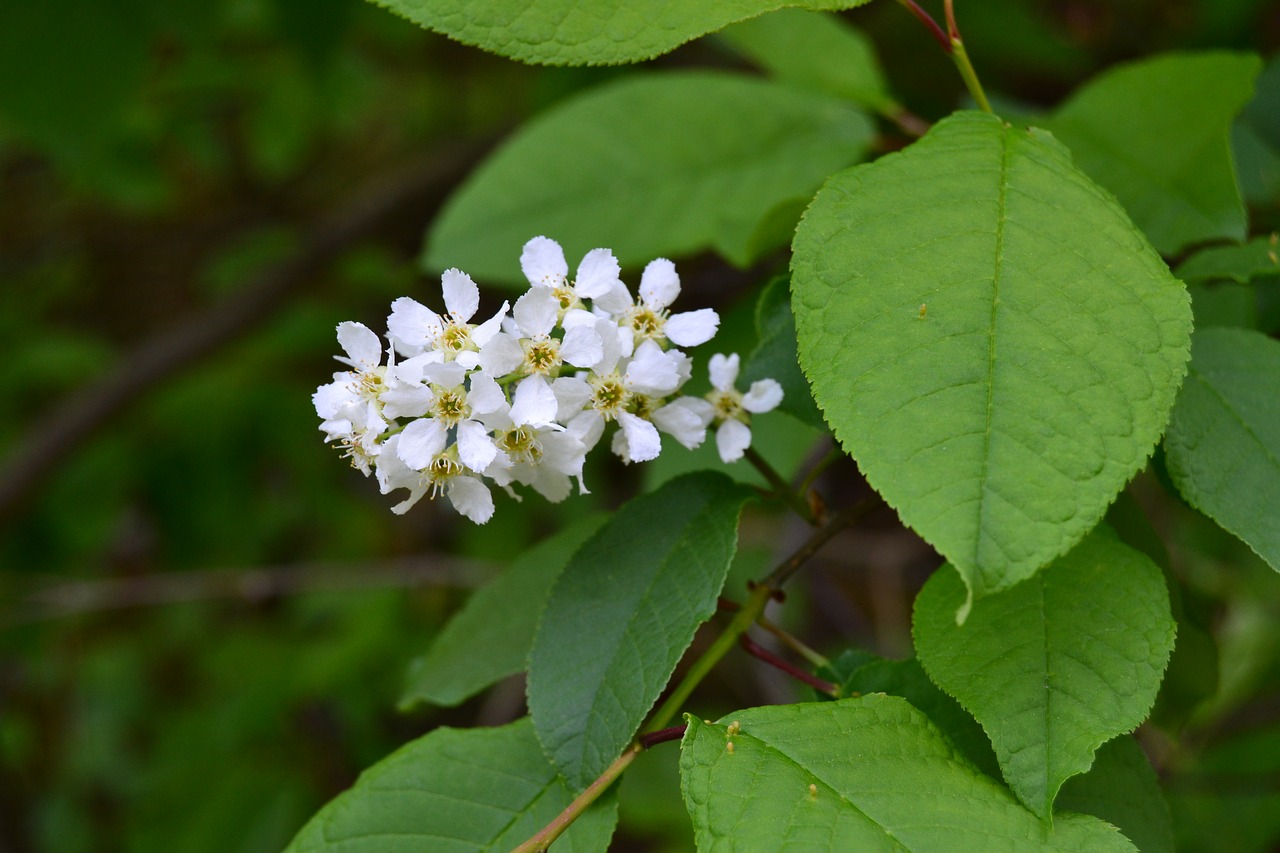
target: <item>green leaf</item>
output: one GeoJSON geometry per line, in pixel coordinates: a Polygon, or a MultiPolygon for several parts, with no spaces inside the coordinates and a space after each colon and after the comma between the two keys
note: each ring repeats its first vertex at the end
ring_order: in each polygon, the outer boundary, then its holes
{"type": "Polygon", "coordinates": [[[810,197],[828,174],[863,158],[873,131],[868,118],[840,100],[745,76],[706,72],[637,75],[596,88],[553,109],[528,124],[471,176],[438,217],[429,236],[425,264],[434,270],[457,266],[479,279],[525,285],[518,263],[520,245],[542,233],[563,243],[572,267],[590,248],[611,247],[624,266],[639,266],[658,256],[677,256],[714,247],[744,265],[760,252],[786,243],[762,244],[753,239],[760,224],[780,203],[810,197]]]}
{"type": "Polygon", "coordinates": [[[412,663],[405,692],[400,701],[400,710],[408,710],[421,703],[453,706],[502,679],[524,670],[536,629],[538,616],[555,580],[578,547],[603,524],[604,516],[592,515],[559,532],[520,555],[499,577],[474,594],[444,628],[427,653],[412,663]]]}
{"type": "MultiPolygon", "coordinates": [[[[574,795],[540,751],[529,720],[525,719],[499,728],[460,730],[441,728],[406,746],[364,772],[353,787],[328,804],[302,829],[285,853],[337,851],[344,853],[415,853],[469,853],[473,851],[507,851],[536,834],[572,801],[574,795]]],[[[571,825],[555,849],[592,853],[606,849],[616,821],[616,802],[599,800],[571,825]]]]}
{"type": "Polygon", "coordinates": [[[970,766],[917,709],[898,697],[869,696],[832,702],[765,707],[735,712],[714,725],[690,716],[682,747],[681,770],[684,799],[693,821],[699,851],[742,850],[884,851],[929,850],[1006,850],[1118,851],[1134,849],[1114,828],[1092,817],[1060,815],[1052,830],[1020,807],[1005,787],[970,766]]]}
{"type": "Polygon", "coordinates": [[[1280,204],[1280,56],[1274,56],[1257,78],[1255,96],[1236,121],[1232,129],[1232,145],[1243,195],[1246,201],[1259,206],[1280,204]]]}
{"type": "Polygon", "coordinates": [[[746,385],[763,378],[773,378],[782,385],[784,397],[778,408],[810,426],[825,430],[826,426],[813,400],[808,381],[800,369],[798,361],[794,315],[791,310],[787,277],[777,277],[762,290],[757,304],[756,317],[758,344],[743,366],[741,384],[746,385]]]}
{"type": "Polygon", "coordinates": [[[1088,773],[1068,780],[1062,788],[1057,805],[1060,810],[1096,816],[1114,825],[1144,853],[1174,853],[1174,842],[1169,807],[1165,801],[1156,775],[1141,747],[1132,737],[1120,737],[1104,745],[1098,750],[1094,764],[1088,773]]]}
{"type": "Polygon", "coordinates": [[[781,10],[732,25],[719,33],[717,37],[780,80],[848,99],[872,111],[889,110],[897,107],[890,95],[870,40],[852,25],[833,15],[796,9],[781,10]]]}
{"type": "Polygon", "coordinates": [[[930,680],[917,659],[895,660],[875,658],[860,664],[839,681],[843,695],[863,695],[873,693],[883,693],[904,698],[925,715],[961,752],[976,768],[996,779],[1001,778],[997,759],[985,734],[974,718],[930,680]]]}
{"type": "Polygon", "coordinates": [[[560,65],[597,65],[636,62],[654,57],[733,22],[787,6],[801,6],[814,9],[841,9],[861,5],[869,0],[681,0],[678,4],[663,0],[445,0],[373,0],[416,23],[461,42],[525,62],[560,65]]]}
{"type": "Polygon", "coordinates": [[[916,599],[913,624],[918,656],[929,676],[981,722],[991,740],[1007,782],[1023,803],[1042,818],[1049,819],[1055,796],[1065,779],[1088,770],[1098,745],[1137,726],[1151,708],[1173,645],[1175,629],[1163,574],[1147,557],[1121,543],[1109,528],[1099,527],[1069,553],[1017,587],[975,602],[964,626],[956,624],[955,614],[966,598],[960,578],[944,568],[933,575],[916,599]]]}
{"type": "Polygon", "coordinates": [[[666,684],[699,625],[715,612],[717,599],[736,549],[738,515],[751,492],[720,474],[706,472],[679,477],[625,505],[577,551],[553,587],[535,637],[529,663],[528,704],[537,734],[548,755],[574,788],[585,788],[621,753],[666,684]]]}
{"type": "Polygon", "coordinates": [[[937,124],[926,137],[903,151],[835,175],[819,193],[796,233],[792,285],[801,363],[827,421],[867,478],[909,525],[960,569],[974,596],[1006,588],[1068,550],[1100,519],[1111,499],[1151,453],[1168,416],[1188,353],[1191,316],[1186,291],[1112,199],[1073,166],[1068,153],[1045,131],[1017,131],[987,114],[960,113],[937,124]]]}
{"type": "Polygon", "coordinates": [[[1194,337],[1190,370],[1176,403],[1165,442],[1169,473],[1181,494],[1194,506],[1241,539],[1274,568],[1280,570],[1280,458],[1280,343],[1259,333],[1240,329],[1215,328],[1199,330],[1194,337]]]}
{"type": "Polygon", "coordinates": [[[1273,234],[1266,237],[1260,237],[1243,244],[1210,247],[1194,254],[1176,268],[1174,274],[1185,282],[1205,282],[1219,280],[1229,280],[1243,284],[1257,277],[1280,274],[1280,236],[1273,234]]]}
{"type": "Polygon", "coordinates": [[[1261,63],[1257,56],[1222,52],[1171,54],[1118,67],[1096,78],[1072,96],[1050,119],[1047,126],[1071,149],[1080,168],[1113,193],[1160,252],[1171,255],[1191,243],[1215,239],[1244,240],[1247,220],[1236,181],[1229,138],[1232,121],[1250,99],[1261,63]]]}

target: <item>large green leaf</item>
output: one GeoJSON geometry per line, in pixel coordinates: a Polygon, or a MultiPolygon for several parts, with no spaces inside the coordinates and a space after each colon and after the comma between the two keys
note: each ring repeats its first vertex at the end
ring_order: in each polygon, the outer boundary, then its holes
{"type": "Polygon", "coordinates": [[[541,608],[555,580],[576,549],[603,524],[603,516],[592,515],[559,532],[522,554],[495,580],[474,594],[443,629],[427,653],[412,663],[407,686],[399,704],[403,711],[423,702],[451,707],[461,702],[490,685],[525,668],[541,608]]]}
{"type": "Polygon", "coordinates": [[[937,124],[927,136],[904,151],[835,175],[820,191],[795,235],[792,285],[801,362],[828,423],[870,481],[903,519],[961,570],[974,596],[1011,586],[1071,547],[1097,522],[1116,493],[1149,455],[1163,428],[1188,356],[1191,315],[1186,292],[1112,198],[1074,167],[1067,151],[1045,132],[1015,130],[988,114],[960,113],[937,124]]]}
{"type": "Polygon", "coordinates": [[[1063,786],[1056,805],[1060,810],[1097,816],[1116,826],[1144,853],[1174,853],[1174,844],[1169,807],[1165,801],[1155,772],[1142,749],[1132,737],[1120,737],[1104,745],[1098,750],[1095,761],[1088,773],[1070,779],[1063,786]]]}
{"type": "Polygon", "coordinates": [[[1146,556],[1121,543],[1109,528],[1099,527],[1070,552],[1025,583],[975,602],[966,622],[959,626],[954,616],[967,595],[958,575],[944,568],[934,574],[917,597],[913,622],[918,656],[932,680],[957,700],[983,725],[994,747],[1006,780],[1025,805],[1047,820],[1057,793],[1065,779],[1088,770],[1098,745],[1137,726],[1151,708],[1173,645],[1175,627],[1163,574],[1146,556]]]}
{"type": "Polygon", "coordinates": [[[1280,570],[1280,351],[1280,343],[1257,332],[1239,329],[1216,328],[1199,330],[1194,337],[1190,372],[1177,401],[1165,441],[1169,473],[1187,501],[1244,541],[1275,569],[1280,570]]]}
{"type": "MultiPolygon", "coordinates": [[[[353,787],[328,804],[301,830],[285,853],[421,853],[470,853],[481,851],[504,853],[535,834],[570,803],[574,795],[539,749],[528,719],[498,728],[462,730],[442,728],[406,746],[364,772],[353,787]]],[[[608,799],[593,806],[575,822],[556,844],[556,850],[596,853],[606,848],[616,820],[616,803],[608,799]]]]}
{"type": "Polygon", "coordinates": [[[846,98],[871,110],[891,110],[896,106],[891,98],[870,40],[847,22],[833,15],[799,9],[784,9],[736,24],[723,30],[717,36],[735,50],[745,55],[780,80],[846,98]]]}
{"type": "Polygon", "coordinates": [[[537,735],[548,754],[573,787],[584,788],[619,755],[666,684],[699,625],[715,612],[717,599],[736,549],[738,515],[751,492],[719,473],[705,472],[674,478],[655,491],[629,502],[577,551],[553,587],[537,631],[529,661],[528,702],[537,735]]]}
{"type": "Polygon", "coordinates": [[[1158,250],[1169,255],[1192,243],[1220,238],[1242,240],[1246,235],[1246,218],[1235,176],[1230,144],[1231,122],[1250,99],[1261,63],[1257,56],[1219,52],[1162,56],[1119,67],[1103,74],[1074,94],[1046,124],[1072,151],[1081,168],[1115,195],[1158,250]]]}
{"type": "Polygon", "coordinates": [[[1114,828],[1092,817],[1062,814],[1051,829],[1021,807],[1005,787],[970,766],[921,713],[901,698],[876,695],[833,702],[765,707],[736,712],[714,724],[691,718],[682,746],[681,770],[684,799],[693,821],[699,851],[744,850],[833,851],[979,851],[1002,850],[1121,851],[1135,849],[1114,828]]]}
{"type": "Polygon", "coordinates": [[[421,25],[467,44],[527,62],[563,65],[595,65],[635,62],[651,58],[726,25],[787,6],[801,6],[814,9],[835,9],[855,7],[869,0],[682,0],[674,3],[669,0],[373,0],[377,3],[421,25]]]}
{"type": "Polygon", "coordinates": [[[787,240],[763,241],[758,227],[779,205],[810,197],[829,173],[860,160],[867,150],[873,127],[864,115],[838,99],[740,75],[704,72],[638,75],[596,88],[555,108],[527,125],[471,176],[442,212],[429,235],[425,264],[434,269],[456,266],[483,280],[523,284],[518,260],[522,244],[541,233],[563,243],[572,267],[590,248],[611,247],[624,266],[639,266],[658,256],[675,256],[714,247],[741,264],[787,240]]]}

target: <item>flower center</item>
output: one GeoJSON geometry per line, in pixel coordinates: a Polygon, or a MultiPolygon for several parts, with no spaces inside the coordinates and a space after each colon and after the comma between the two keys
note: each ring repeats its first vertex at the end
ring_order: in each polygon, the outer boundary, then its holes
{"type": "Polygon", "coordinates": [[[465,394],[460,387],[437,392],[432,406],[432,414],[451,427],[470,415],[470,409],[465,394]]]}
{"type": "Polygon", "coordinates": [[[506,432],[498,440],[497,445],[514,459],[535,464],[542,458],[543,453],[534,431],[522,426],[506,432]]]}
{"type": "Polygon", "coordinates": [[[422,480],[429,484],[429,498],[434,499],[443,492],[448,480],[461,473],[463,469],[460,463],[450,453],[455,449],[451,447],[444,452],[436,456],[421,473],[422,480]]]}
{"type": "Polygon", "coordinates": [[[707,395],[707,399],[712,403],[714,410],[714,415],[717,421],[723,421],[731,419],[743,420],[742,397],[741,393],[734,390],[728,391],[714,391],[707,395]]]}
{"type": "Polygon", "coordinates": [[[559,352],[559,341],[549,339],[530,342],[524,342],[526,367],[530,373],[548,375],[558,370],[562,362],[559,352]]]}
{"type": "Polygon", "coordinates": [[[438,339],[437,348],[443,351],[449,356],[456,357],[457,354],[472,348],[471,331],[469,324],[454,322],[450,322],[442,330],[438,339]]]}
{"type": "Polygon", "coordinates": [[[564,284],[553,288],[553,293],[557,300],[561,314],[575,307],[578,307],[581,303],[572,287],[564,284]]]}
{"type": "Polygon", "coordinates": [[[663,327],[665,323],[665,312],[659,312],[641,304],[632,309],[628,317],[628,323],[637,336],[651,339],[663,337],[663,327]]]}
{"type": "Polygon", "coordinates": [[[631,396],[616,373],[603,377],[597,377],[593,382],[593,392],[591,402],[592,407],[607,420],[613,420],[624,410],[631,396]]]}

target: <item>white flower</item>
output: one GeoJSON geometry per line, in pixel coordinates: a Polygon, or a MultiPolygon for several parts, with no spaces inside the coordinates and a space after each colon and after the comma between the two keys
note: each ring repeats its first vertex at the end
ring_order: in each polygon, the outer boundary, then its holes
{"type": "Polygon", "coordinates": [[[394,301],[387,323],[389,337],[397,351],[408,357],[429,353],[437,353],[436,360],[457,361],[469,368],[478,365],[478,352],[499,330],[509,307],[505,301],[499,313],[482,324],[476,325],[469,323],[479,307],[479,290],[471,277],[455,268],[444,271],[441,278],[444,301],[448,314],[442,317],[411,298],[403,297],[394,301]]]}
{"type": "Polygon", "coordinates": [[[381,342],[377,335],[360,323],[344,322],[337,326],[337,338],[346,355],[335,358],[354,370],[334,373],[332,382],[318,388],[311,398],[317,413],[322,420],[320,428],[326,435],[326,442],[336,442],[353,465],[367,476],[380,452],[378,441],[389,425],[383,410],[381,397],[388,387],[388,367],[381,365],[381,342]]]}
{"type": "Polygon", "coordinates": [[[779,405],[783,397],[781,385],[773,379],[761,379],[753,383],[745,395],[735,389],[740,363],[738,354],[729,355],[714,354],[709,363],[710,378],[714,390],[705,397],[712,404],[714,421],[719,423],[716,432],[717,449],[722,460],[727,463],[740,459],[752,441],[748,415],[770,411],[779,405]]]}
{"type": "Polygon", "coordinates": [[[396,453],[410,469],[423,470],[445,449],[451,428],[455,431],[457,455],[463,465],[478,473],[483,473],[500,453],[481,418],[506,409],[506,398],[501,389],[492,378],[483,373],[471,374],[469,391],[464,388],[465,369],[457,363],[426,365],[426,377],[431,385],[433,396],[429,416],[413,420],[400,434],[396,453]]]}
{"type": "Polygon", "coordinates": [[[656,410],[653,414],[652,420],[658,429],[671,435],[681,444],[690,450],[700,446],[705,439],[707,429],[714,418],[715,409],[712,403],[705,399],[688,397],[680,397],[670,403],[656,410]]]}
{"type": "Polygon", "coordinates": [[[608,295],[596,301],[596,305],[607,311],[618,320],[620,326],[630,331],[636,341],[647,339],[659,342],[668,341],[683,347],[697,346],[710,340],[718,330],[719,318],[713,309],[703,309],[671,315],[667,309],[680,293],[680,282],[673,263],[661,258],[650,262],[643,271],[639,291],[640,301],[636,304],[625,290],[612,289],[608,295]]]}
{"type": "Polygon", "coordinates": [[[485,473],[499,485],[506,487],[513,481],[528,485],[552,502],[561,501],[571,493],[571,477],[578,480],[580,493],[588,493],[582,481],[582,469],[587,449],[580,440],[562,429],[547,427],[519,426],[500,412],[486,420],[505,459],[505,464],[491,466],[485,473]]]}
{"type": "Polygon", "coordinates": [[[560,314],[581,308],[583,299],[595,299],[621,285],[619,263],[609,249],[597,248],[587,253],[579,265],[573,282],[567,281],[568,266],[561,246],[555,241],[544,236],[531,238],[525,245],[520,259],[522,270],[532,286],[536,288],[546,288],[555,295],[560,314]]]}
{"type": "Polygon", "coordinates": [[[443,491],[458,512],[477,524],[484,524],[492,517],[494,510],[492,495],[480,479],[467,474],[457,458],[456,446],[452,446],[431,457],[421,469],[412,468],[402,460],[399,444],[403,439],[403,433],[388,438],[377,468],[377,476],[382,494],[402,488],[409,489],[409,497],[392,507],[393,513],[404,514],[426,494],[433,499],[443,491]]]}

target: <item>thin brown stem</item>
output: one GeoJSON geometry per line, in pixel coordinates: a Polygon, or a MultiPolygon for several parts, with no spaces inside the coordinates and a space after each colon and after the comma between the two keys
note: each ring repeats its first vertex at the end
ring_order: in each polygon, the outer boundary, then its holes
{"type": "Polygon", "coordinates": [[[630,747],[541,831],[513,850],[513,853],[542,853],[612,784],[643,749],[638,743],[630,747]]]}
{"type": "Polygon", "coordinates": [[[883,499],[875,494],[834,515],[826,525],[818,530],[798,549],[785,561],[776,568],[766,577],[761,586],[775,592],[819,550],[828,541],[848,526],[868,515],[883,506],[883,499]]]}
{"type": "Polygon", "coordinates": [[[745,632],[739,638],[739,643],[747,653],[821,692],[834,698],[838,698],[840,694],[838,686],[830,682],[823,680],[785,660],[752,640],[745,632]]]}
{"type": "Polygon", "coordinates": [[[913,0],[898,0],[899,4],[905,8],[922,23],[946,53],[951,53],[951,42],[946,33],[938,23],[921,7],[913,0]]]}
{"type": "Polygon", "coordinates": [[[748,447],[745,452],[744,456],[767,480],[777,496],[785,500],[795,513],[812,526],[816,522],[816,518],[811,508],[802,495],[793,490],[791,486],[754,448],[748,447]]]}

